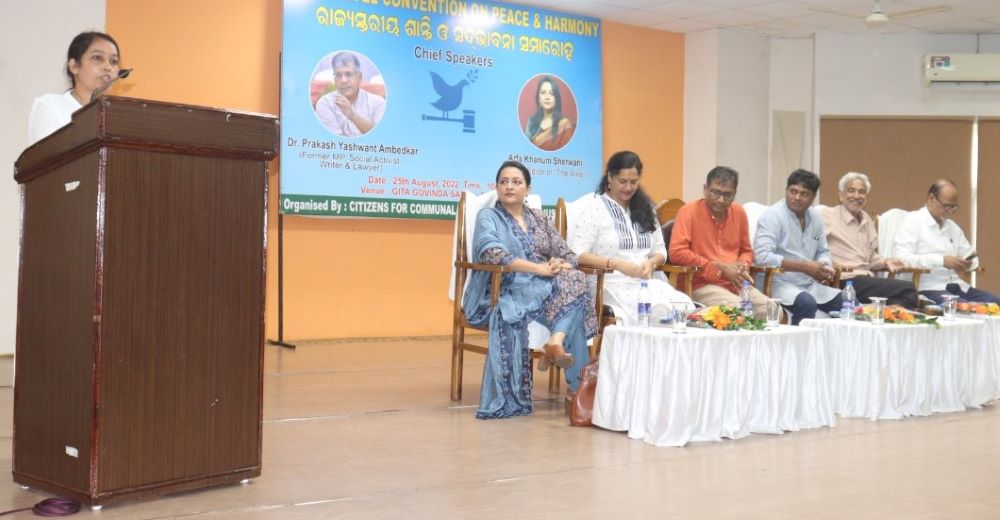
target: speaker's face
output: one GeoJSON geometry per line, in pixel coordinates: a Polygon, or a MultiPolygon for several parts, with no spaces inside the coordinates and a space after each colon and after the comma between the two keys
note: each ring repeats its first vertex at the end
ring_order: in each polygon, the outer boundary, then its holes
{"type": "Polygon", "coordinates": [[[115,78],[119,71],[119,57],[117,47],[109,41],[101,38],[95,38],[91,44],[78,61],[71,58],[68,63],[69,70],[73,76],[76,88],[81,89],[89,93],[115,78]]]}

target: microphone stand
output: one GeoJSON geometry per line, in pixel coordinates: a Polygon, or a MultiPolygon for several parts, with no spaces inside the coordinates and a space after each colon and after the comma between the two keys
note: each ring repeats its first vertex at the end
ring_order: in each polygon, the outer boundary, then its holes
{"type": "Polygon", "coordinates": [[[101,86],[93,92],[90,98],[89,102],[92,102],[98,97],[106,91],[116,82],[120,79],[126,78],[130,75],[133,70],[132,67],[128,69],[124,69],[119,71],[118,75],[114,78],[108,81],[101,86]]]}

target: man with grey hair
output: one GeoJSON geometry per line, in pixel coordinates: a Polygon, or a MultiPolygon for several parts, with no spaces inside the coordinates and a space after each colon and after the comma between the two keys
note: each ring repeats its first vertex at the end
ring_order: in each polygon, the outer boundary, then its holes
{"type": "Polygon", "coordinates": [[[916,289],[910,281],[875,277],[875,271],[886,271],[894,273],[905,265],[896,258],[883,258],[878,251],[878,237],[873,220],[863,209],[872,186],[866,174],[850,171],[839,180],[839,193],[840,205],[825,208],[822,212],[828,245],[835,264],[853,269],[841,275],[841,288],[845,285],[847,280],[852,280],[859,303],[869,303],[872,296],[886,297],[888,303],[914,308],[918,305],[916,289]]]}
{"type": "Polygon", "coordinates": [[[345,51],[335,54],[331,60],[335,89],[321,97],[316,103],[315,112],[321,123],[329,130],[335,134],[347,137],[354,137],[366,134],[378,124],[384,113],[386,102],[384,98],[360,88],[363,78],[362,68],[359,59],[354,53],[345,51]]]}

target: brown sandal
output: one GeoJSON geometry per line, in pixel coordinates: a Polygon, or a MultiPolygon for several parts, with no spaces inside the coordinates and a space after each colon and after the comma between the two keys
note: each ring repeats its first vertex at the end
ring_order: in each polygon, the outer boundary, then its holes
{"type": "MultiPolygon", "coordinates": [[[[558,367],[565,370],[573,366],[575,362],[575,360],[571,354],[567,353],[563,347],[559,345],[545,344],[543,347],[544,354],[543,359],[547,359],[549,363],[554,364],[558,367]]],[[[540,362],[539,366],[542,367],[542,363],[540,362]]],[[[548,362],[545,366],[548,368],[548,362]]]]}

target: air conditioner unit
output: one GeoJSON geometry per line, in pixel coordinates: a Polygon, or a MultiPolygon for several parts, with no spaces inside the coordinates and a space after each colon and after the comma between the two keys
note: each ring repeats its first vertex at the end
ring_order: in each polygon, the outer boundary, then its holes
{"type": "Polygon", "coordinates": [[[975,82],[979,83],[1000,82],[1000,54],[941,54],[928,54],[924,60],[924,76],[926,84],[956,82],[975,82]]]}

